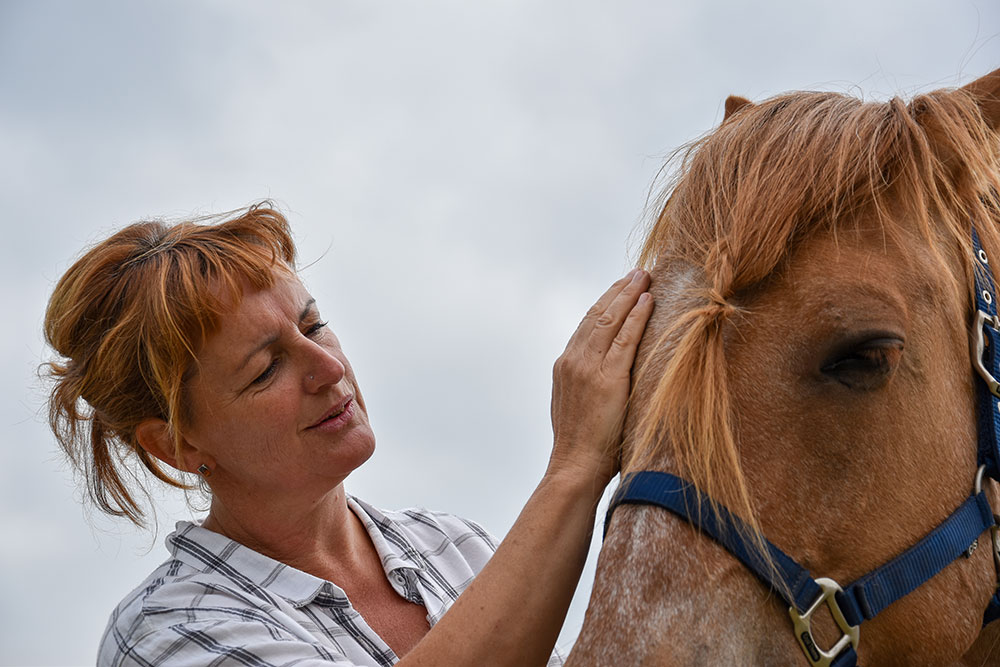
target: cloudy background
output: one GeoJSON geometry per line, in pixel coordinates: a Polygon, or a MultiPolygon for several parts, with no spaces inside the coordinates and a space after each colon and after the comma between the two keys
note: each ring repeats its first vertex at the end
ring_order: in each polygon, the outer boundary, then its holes
{"type": "MultiPolygon", "coordinates": [[[[87,508],[46,427],[38,365],[49,357],[39,333],[48,292],[81,249],[133,220],[154,215],[175,218],[233,209],[269,196],[290,216],[306,268],[303,273],[357,370],[380,442],[376,456],[349,480],[350,491],[382,507],[426,506],[476,518],[499,536],[506,532],[543,471],[550,442],[548,412],[551,366],[586,309],[630,265],[647,191],[667,152],[720,122],[724,97],[733,92],[759,99],[790,89],[838,90],[876,99],[962,83],[1000,66],[1000,4],[993,0],[872,0],[749,2],[338,2],[0,0],[0,265],[4,323],[0,333],[0,665],[88,664],[112,606],[166,556],[161,539],[189,511],[179,496],[160,497],[157,536],[101,517],[87,508]]],[[[569,647],[579,630],[593,573],[594,553],[561,640],[569,647]]]]}

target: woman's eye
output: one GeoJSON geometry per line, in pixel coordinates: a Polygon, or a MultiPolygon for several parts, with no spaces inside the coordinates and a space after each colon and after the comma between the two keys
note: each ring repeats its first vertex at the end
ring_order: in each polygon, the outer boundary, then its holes
{"type": "Polygon", "coordinates": [[[278,359],[274,359],[266,370],[252,381],[250,385],[257,385],[261,384],[270,378],[276,370],[278,365],[278,359]]]}
{"type": "Polygon", "coordinates": [[[306,330],[305,335],[310,338],[316,335],[324,328],[328,325],[328,322],[322,321],[323,322],[318,322],[312,325],[306,330]]]}
{"type": "Polygon", "coordinates": [[[846,350],[837,354],[821,368],[822,373],[851,388],[860,389],[875,389],[886,382],[898,364],[903,351],[903,341],[895,338],[881,338],[867,341],[859,345],[851,346],[846,350]]]}
{"type": "MultiPolygon", "coordinates": [[[[250,386],[254,386],[262,384],[272,377],[275,373],[279,364],[279,360],[276,356],[266,370],[251,381],[250,386]]],[[[320,321],[308,326],[303,333],[306,337],[315,338],[328,324],[328,322],[320,321]]]]}

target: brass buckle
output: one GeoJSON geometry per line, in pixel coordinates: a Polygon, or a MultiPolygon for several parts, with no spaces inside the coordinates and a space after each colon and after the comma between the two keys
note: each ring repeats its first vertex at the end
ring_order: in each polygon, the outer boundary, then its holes
{"type": "Polygon", "coordinates": [[[991,393],[1000,399],[1000,383],[983,364],[983,358],[985,350],[984,326],[988,324],[996,330],[1000,330],[1000,319],[986,313],[981,310],[977,310],[974,323],[974,335],[972,341],[973,348],[972,353],[972,361],[974,368],[986,383],[991,393]]]}
{"type": "Polygon", "coordinates": [[[789,610],[796,637],[811,666],[816,667],[829,667],[833,661],[849,644],[856,649],[859,641],[859,627],[850,625],[847,621],[835,598],[836,593],[841,592],[842,588],[834,580],[826,578],[817,578],[816,582],[823,592],[802,615],[793,605],[789,610]],[[811,631],[811,617],[824,601],[828,607],[832,617],[843,634],[841,638],[828,650],[821,649],[816,643],[811,631]]]}

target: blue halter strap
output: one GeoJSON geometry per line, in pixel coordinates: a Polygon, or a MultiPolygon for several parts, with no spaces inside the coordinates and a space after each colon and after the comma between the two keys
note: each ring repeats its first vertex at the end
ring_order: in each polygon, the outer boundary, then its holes
{"type": "MultiPolygon", "coordinates": [[[[961,555],[969,556],[977,548],[979,535],[992,527],[990,543],[1000,572],[995,519],[981,484],[984,474],[1000,482],[1000,382],[1000,329],[993,278],[975,229],[972,236],[976,260],[976,310],[972,361],[977,373],[978,421],[978,465],[973,492],[952,514],[909,549],[845,587],[830,579],[813,577],[810,572],[768,540],[762,539],[773,566],[764,563],[746,524],[726,508],[715,503],[686,480],[666,472],[642,471],[625,475],[609,506],[604,525],[605,535],[615,508],[623,504],[641,504],[659,506],[688,520],[706,534],[716,540],[788,604],[794,633],[810,665],[817,667],[856,667],[860,625],[927,581],[961,555]],[[817,646],[810,627],[811,616],[825,603],[843,635],[829,650],[817,646]]],[[[1000,589],[991,600],[984,616],[984,625],[1000,617],[1000,589]]]]}

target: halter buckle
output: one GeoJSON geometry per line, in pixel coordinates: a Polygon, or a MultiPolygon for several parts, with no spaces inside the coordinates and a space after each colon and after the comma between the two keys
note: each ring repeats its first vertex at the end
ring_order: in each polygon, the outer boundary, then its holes
{"type": "Polygon", "coordinates": [[[843,590],[834,580],[826,578],[816,578],[816,582],[822,590],[821,594],[803,614],[799,614],[794,605],[788,609],[794,628],[795,636],[812,667],[828,667],[849,644],[856,649],[859,641],[859,627],[850,625],[845,618],[834,596],[843,590]],[[827,606],[833,619],[843,635],[829,650],[822,650],[816,643],[811,631],[811,617],[824,601],[827,606]]]}
{"type": "Polygon", "coordinates": [[[975,316],[974,328],[972,361],[974,368],[984,381],[992,394],[1000,399],[1000,383],[984,365],[983,360],[985,352],[985,343],[984,328],[987,324],[995,330],[1000,330],[1000,318],[978,309],[975,316]]]}

